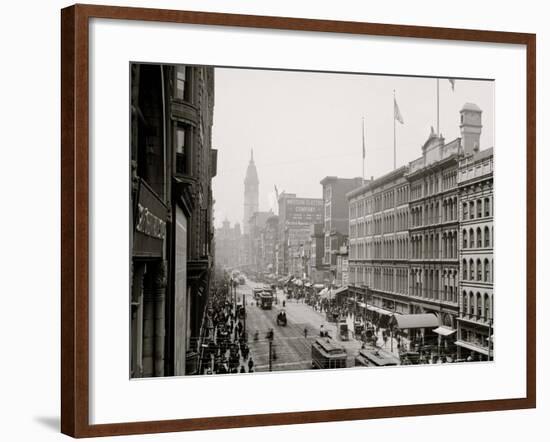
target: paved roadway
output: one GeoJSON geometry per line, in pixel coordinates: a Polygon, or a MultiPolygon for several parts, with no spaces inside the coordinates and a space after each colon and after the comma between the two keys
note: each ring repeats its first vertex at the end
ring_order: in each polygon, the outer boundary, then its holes
{"type": "MultiPolygon", "coordinates": [[[[309,306],[292,300],[288,300],[281,290],[277,291],[278,304],[274,303],[271,310],[264,310],[257,306],[253,299],[252,290],[254,286],[262,285],[247,280],[245,285],[238,286],[237,291],[238,300],[242,302],[243,293],[247,302],[246,310],[247,314],[246,325],[250,355],[254,362],[255,371],[269,371],[269,342],[265,336],[271,327],[274,331],[273,347],[276,357],[272,362],[272,371],[311,369],[311,344],[318,338],[321,325],[328,331],[330,336],[334,337],[338,340],[335,324],[326,322],[324,313],[319,313],[309,306]],[[276,315],[282,307],[282,300],[286,301],[287,326],[277,326],[276,321],[276,315]],[[253,338],[255,330],[259,332],[259,340],[255,342],[253,338]],[[304,334],[304,329],[307,329],[307,339],[304,334]]],[[[348,356],[347,367],[353,366],[353,360],[360,347],[361,343],[353,338],[348,341],[340,342],[346,349],[348,356]]]]}

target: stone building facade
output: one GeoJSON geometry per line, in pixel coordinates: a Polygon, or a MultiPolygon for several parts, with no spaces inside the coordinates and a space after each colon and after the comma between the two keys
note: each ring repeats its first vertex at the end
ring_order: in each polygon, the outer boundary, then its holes
{"type": "MultiPolygon", "coordinates": [[[[493,224],[494,220],[493,207],[493,148],[481,151],[473,144],[460,161],[458,179],[460,210],[460,296],[457,339],[460,356],[476,355],[484,359],[492,359],[493,313],[494,298],[493,291],[494,260],[493,255],[494,245],[493,224]]],[[[481,126],[481,111],[471,106],[470,117],[481,126]]]]}
{"type": "Polygon", "coordinates": [[[439,338],[447,346],[458,345],[458,356],[475,352],[489,357],[492,338],[493,314],[493,157],[492,148],[480,152],[481,110],[474,104],[466,103],[460,112],[461,137],[448,143],[432,130],[422,149],[422,156],[406,165],[348,193],[350,226],[349,250],[350,290],[383,315],[432,313],[437,317],[439,338]]]}
{"type": "Polygon", "coordinates": [[[132,232],[131,325],[130,376],[135,377],[182,375],[196,372],[198,363],[197,348],[201,333],[203,315],[208,296],[213,263],[212,180],[217,171],[217,151],[211,147],[214,99],[214,68],[177,65],[162,65],[133,63],[131,67],[131,135],[132,232]]]}

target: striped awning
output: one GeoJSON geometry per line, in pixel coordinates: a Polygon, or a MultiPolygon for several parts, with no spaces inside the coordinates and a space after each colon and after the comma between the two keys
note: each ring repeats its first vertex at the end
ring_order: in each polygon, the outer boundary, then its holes
{"type": "Polygon", "coordinates": [[[456,332],[456,330],[447,327],[441,326],[434,329],[432,330],[436,333],[442,336],[448,336],[456,332]]]}
{"type": "Polygon", "coordinates": [[[426,313],[424,314],[417,314],[395,315],[394,318],[394,323],[397,328],[402,329],[429,328],[438,327],[439,323],[438,318],[434,314],[430,313],[426,313]]]}
{"type": "Polygon", "coordinates": [[[480,353],[486,356],[488,355],[488,349],[481,347],[478,346],[474,344],[463,341],[455,341],[455,345],[462,347],[475,352],[480,353]]]}

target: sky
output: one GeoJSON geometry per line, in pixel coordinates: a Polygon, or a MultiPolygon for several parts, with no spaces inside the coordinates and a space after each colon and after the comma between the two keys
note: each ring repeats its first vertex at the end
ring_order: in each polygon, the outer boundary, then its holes
{"type": "MultiPolygon", "coordinates": [[[[295,193],[300,197],[322,197],[321,179],[329,175],[349,178],[362,176],[362,122],[364,117],[366,153],[365,177],[378,177],[393,170],[394,117],[393,90],[405,124],[396,123],[396,162],[398,168],[421,156],[421,149],[437,119],[437,79],[377,75],[282,71],[233,68],[215,68],[215,98],[212,148],[218,149],[218,175],[213,179],[215,224],[219,227],[224,219],[242,224],[244,197],[244,179],[252,148],[259,178],[259,207],[261,211],[277,211],[274,185],[280,192],[295,193]]],[[[476,103],[482,110],[481,150],[494,146],[494,81],[456,79],[454,92],[447,78],[439,81],[440,97],[440,132],[448,143],[460,136],[459,111],[466,102],[476,103]]]]}

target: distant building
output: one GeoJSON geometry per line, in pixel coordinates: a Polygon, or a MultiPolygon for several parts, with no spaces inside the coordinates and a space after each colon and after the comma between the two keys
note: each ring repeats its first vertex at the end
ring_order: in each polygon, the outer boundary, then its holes
{"type": "Polygon", "coordinates": [[[248,256],[247,267],[248,271],[255,273],[264,273],[266,269],[264,268],[263,255],[264,254],[263,249],[264,245],[262,236],[264,232],[267,220],[275,214],[272,211],[264,212],[257,211],[253,213],[248,221],[249,228],[248,241],[248,256]]]}
{"type": "Polygon", "coordinates": [[[349,204],[345,194],[362,186],[363,182],[363,178],[341,178],[334,176],[327,176],[319,183],[323,186],[324,244],[324,254],[323,263],[329,271],[327,278],[331,281],[336,278],[337,266],[337,253],[347,240],[349,233],[349,204]]]}
{"type": "Polygon", "coordinates": [[[278,274],[282,276],[291,275],[298,277],[303,277],[303,257],[301,253],[301,248],[307,241],[310,236],[310,225],[323,222],[323,200],[318,198],[298,198],[295,194],[281,193],[278,201],[279,225],[278,274]]]}
{"type": "Polygon", "coordinates": [[[228,219],[224,220],[221,228],[216,229],[215,237],[216,265],[223,269],[225,268],[229,269],[240,268],[241,264],[241,250],[240,245],[242,242],[242,236],[239,222],[238,224],[237,222],[232,228],[228,219]]]}
{"type": "Polygon", "coordinates": [[[325,282],[327,276],[326,269],[328,267],[323,264],[324,252],[324,227],[322,223],[318,224],[314,224],[310,226],[310,238],[307,244],[308,260],[308,273],[310,280],[314,283],[321,283],[328,282],[328,278],[325,282]]]}
{"type": "Polygon", "coordinates": [[[279,228],[279,219],[277,215],[272,214],[267,219],[261,235],[262,248],[262,265],[263,271],[275,274],[277,266],[276,246],[278,242],[279,228]]]}
{"type": "Polygon", "coordinates": [[[248,165],[244,182],[244,197],[243,232],[246,236],[250,231],[250,221],[253,214],[259,211],[259,182],[258,175],[253,156],[253,152],[251,149],[251,157],[248,165]]]}

